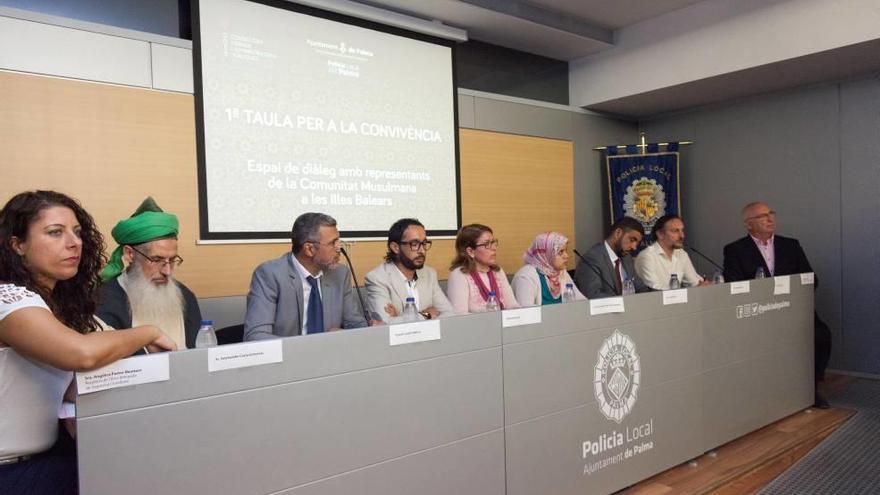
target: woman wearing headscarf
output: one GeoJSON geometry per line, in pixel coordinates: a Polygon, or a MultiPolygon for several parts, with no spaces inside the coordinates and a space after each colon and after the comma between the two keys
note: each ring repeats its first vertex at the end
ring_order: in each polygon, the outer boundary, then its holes
{"type": "Polygon", "coordinates": [[[566,264],[569,258],[567,250],[568,238],[558,232],[546,232],[538,235],[523,255],[525,265],[514,275],[512,286],[518,303],[522,306],[533,306],[551,304],[562,302],[562,294],[567,284],[571,283],[576,301],[586,299],[574,284],[566,269],[566,264]]]}

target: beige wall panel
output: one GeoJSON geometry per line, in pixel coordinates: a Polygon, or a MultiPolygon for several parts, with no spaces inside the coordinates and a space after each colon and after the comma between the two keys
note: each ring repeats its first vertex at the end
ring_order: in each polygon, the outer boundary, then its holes
{"type": "MultiPolygon", "coordinates": [[[[0,203],[20,191],[39,188],[60,190],[79,199],[95,218],[107,239],[109,251],[116,247],[109,234],[115,222],[131,213],[145,196],[152,195],[164,209],[176,213],[181,220],[180,255],[186,260],[176,275],[201,298],[246,294],[253,267],[288,250],[288,244],[251,244],[197,245],[198,229],[197,178],[192,95],[170,93],[0,71],[0,94],[5,95],[0,110],[0,163],[2,167],[0,203]]],[[[503,243],[499,253],[502,265],[511,273],[521,265],[521,254],[536,233],[553,228],[573,238],[572,143],[462,129],[461,134],[463,222],[481,221],[493,227],[503,243]]],[[[359,277],[379,263],[385,251],[385,242],[357,242],[350,251],[359,277]]],[[[428,258],[444,279],[453,253],[453,240],[437,241],[428,258]]]]}

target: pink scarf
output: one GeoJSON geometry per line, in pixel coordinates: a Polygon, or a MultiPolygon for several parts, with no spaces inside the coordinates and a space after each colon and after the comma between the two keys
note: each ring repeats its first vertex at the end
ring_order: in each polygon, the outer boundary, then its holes
{"type": "Polygon", "coordinates": [[[550,291],[554,298],[559,297],[561,290],[561,284],[559,278],[562,272],[553,268],[552,263],[553,258],[564,248],[568,241],[567,237],[557,232],[546,232],[536,236],[531,245],[525,252],[523,256],[524,262],[534,268],[546,277],[550,291]]]}
{"type": "MultiPolygon", "coordinates": [[[[487,301],[489,296],[489,289],[487,289],[479,274],[476,270],[472,270],[470,275],[477,286],[484,301],[487,301]]],[[[500,309],[504,309],[504,306],[496,279],[495,278],[494,273],[491,269],[487,274],[490,282],[491,291],[495,293],[500,309]]]]}

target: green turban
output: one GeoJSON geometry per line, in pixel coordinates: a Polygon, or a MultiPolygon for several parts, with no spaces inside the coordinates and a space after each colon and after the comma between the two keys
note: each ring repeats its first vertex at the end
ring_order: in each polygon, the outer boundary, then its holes
{"type": "Polygon", "coordinates": [[[107,265],[101,273],[102,280],[106,281],[115,277],[122,273],[124,266],[122,259],[124,245],[134,245],[165,238],[176,238],[179,230],[179,222],[175,215],[164,212],[155,202],[152,197],[147,197],[130,218],[118,222],[111,232],[112,237],[119,245],[113,252],[107,265]]]}

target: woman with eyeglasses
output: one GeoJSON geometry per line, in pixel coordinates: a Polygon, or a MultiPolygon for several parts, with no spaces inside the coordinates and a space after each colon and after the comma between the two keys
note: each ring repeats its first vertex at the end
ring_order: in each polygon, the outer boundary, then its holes
{"type": "Polygon", "coordinates": [[[450,267],[450,272],[447,283],[447,295],[456,311],[463,314],[487,311],[487,303],[490,293],[494,293],[499,309],[509,309],[519,307],[505,272],[496,264],[498,241],[489,227],[481,224],[464,225],[459,231],[456,240],[456,255],[450,267]]]}
{"type": "Polygon", "coordinates": [[[512,286],[518,302],[522,306],[532,306],[561,303],[567,285],[571,284],[575,301],[586,299],[573,282],[566,269],[566,265],[569,258],[567,237],[557,232],[546,232],[538,235],[523,255],[525,264],[513,277],[512,286]]]}
{"type": "Polygon", "coordinates": [[[95,332],[100,328],[94,317],[96,290],[100,282],[99,271],[105,259],[103,254],[104,242],[90,215],[73,198],[51,191],[34,191],[15,195],[0,211],[0,493],[77,493],[76,462],[71,440],[65,432],[59,437],[59,410],[73,377],[72,372],[96,369],[124,357],[145,346],[151,351],[175,350],[175,343],[156,326],[144,326],[123,332],[95,332]]]}

